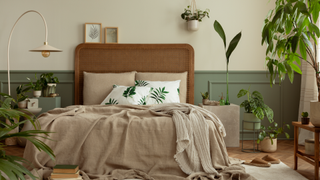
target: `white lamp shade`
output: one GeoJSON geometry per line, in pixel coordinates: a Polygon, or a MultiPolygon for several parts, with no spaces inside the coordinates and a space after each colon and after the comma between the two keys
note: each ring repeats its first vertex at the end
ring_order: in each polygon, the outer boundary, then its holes
{"type": "Polygon", "coordinates": [[[28,51],[33,52],[40,52],[44,51],[55,52],[62,52],[62,50],[56,48],[49,45],[43,45],[41,46],[36,48],[28,51]]]}

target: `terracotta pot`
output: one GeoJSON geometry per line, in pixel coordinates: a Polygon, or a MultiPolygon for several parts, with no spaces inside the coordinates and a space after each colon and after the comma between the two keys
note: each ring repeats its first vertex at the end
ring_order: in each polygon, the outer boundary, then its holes
{"type": "Polygon", "coordinates": [[[198,26],[199,22],[198,20],[192,20],[187,22],[188,24],[188,30],[191,31],[197,31],[198,30],[198,26]]]}
{"type": "Polygon", "coordinates": [[[210,100],[208,99],[202,99],[203,106],[204,105],[209,105],[210,104],[210,100]]]}
{"type": "Polygon", "coordinates": [[[259,149],[262,151],[272,153],[270,152],[275,152],[277,149],[277,139],[273,139],[273,144],[271,143],[271,139],[267,137],[265,138],[263,138],[265,139],[261,141],[259,145],[259,149]]]}
{"type": "Polygon", "coordinates": [[[310,101],[310,122],[316,127],[320,127],[320,102],[316,101],[310,101]]]}
{"type": "Polygon", "coordinates": [[[248,122],[244,122],[243,127],[244,125],[244,129],[249,130],[254,130],[252,129],[259,130],[261,126],[261,120],[258,118],[252,113],[250,113],[244,112],[243,116],[243,120],[246,121],[250,121],[248,122]]]}
{"type": "Polygon", "coordinates": [[[303,117],[301,119],[301,124],[309,124],[309,119],[311,118],[307,118],[303,117]]]}

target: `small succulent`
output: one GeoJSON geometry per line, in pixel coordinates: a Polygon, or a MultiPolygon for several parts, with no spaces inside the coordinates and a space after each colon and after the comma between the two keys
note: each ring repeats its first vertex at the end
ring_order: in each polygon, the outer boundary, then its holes
{"type": "Polygon", "coordinates": [[[210,93],[206,92],[203,94],[201,91],[202,98],[205,99],[209,99],[209,94],[210,93]]]}
{"type": "Polygon", "coordinates": [[[307,118],[308,116],[308,112],[302,112],[301,115],[303,118],[307,118]]]}

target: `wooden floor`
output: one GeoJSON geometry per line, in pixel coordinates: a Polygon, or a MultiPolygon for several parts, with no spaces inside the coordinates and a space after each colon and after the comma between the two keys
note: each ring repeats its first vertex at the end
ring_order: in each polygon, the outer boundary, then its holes
{"type": "MultiPolygon", "coordinates": [[[[257,157],[262,157],[266,155],[267,154],[269,154],[276,158],[279,158],[280,160],[291,168],[293,168],[294,164],[293,151],[293,140],[278,140],[278,148],[276,152],[274,153],[246,153],[241,151],[241,141],[240,143],[240,147],[236,148],[227,148],[229,156],[231,157],[238,158],[244,160],[251,160],[257,157]]],[[[314,166],[313,166],[306,162],[298,158],[298,168],[297,172],[309,179],[314,179],[314,166]]],[[[14,155],[22,157],[23,155],[24,148],[22,148],[18,146],[8,146],[6,149],[6,153],[9,155],[14,155]]],[[[244,141],[244,148],[252,148],[252,141],[244,141]]],[[[299,149],[304,149],[302,145],[299,149]]]]}

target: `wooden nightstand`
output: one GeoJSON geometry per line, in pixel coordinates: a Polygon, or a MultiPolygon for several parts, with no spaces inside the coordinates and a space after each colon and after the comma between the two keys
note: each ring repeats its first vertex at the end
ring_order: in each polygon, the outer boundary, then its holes
{"type": "Polygon", "coordinates": [[[318,180],[319,178],[319,136],[320,128],[315,127],[310,123],[305,125],[300,122],[292,122],[292,124],[294,127],[294,170],[297,170],[298,157],[304,160],[314,166],[315,166],[314,176],[315,178],[313,179],[318,180]],[[302,150],[299,150],[298,147],[298,133],[299,128],[301,128],[314,132],[314,137],[315,143],[314,141],[315,154],[314,156],[305,154],[306,153],[302,150]]]}
{"type": "Polygon", "coordinates": [[[226,142],[226,147],[239,147],[240,135],[240,106],[235,104],[228,105],[224,106],[214,106],[204,105],[200,102],[199,106],[204,108],[214,113],[220,119],[224,126],[227,134],[224,138],[225,144],[226,142]]]}
{"type": "Polygon", "coordinates": [[[55,108],[61,108],[61,97],[41,97],[37,98],[39,99],[39,108],[42,108],[42,110],[39,114],[46,112],[55,108]]]}

